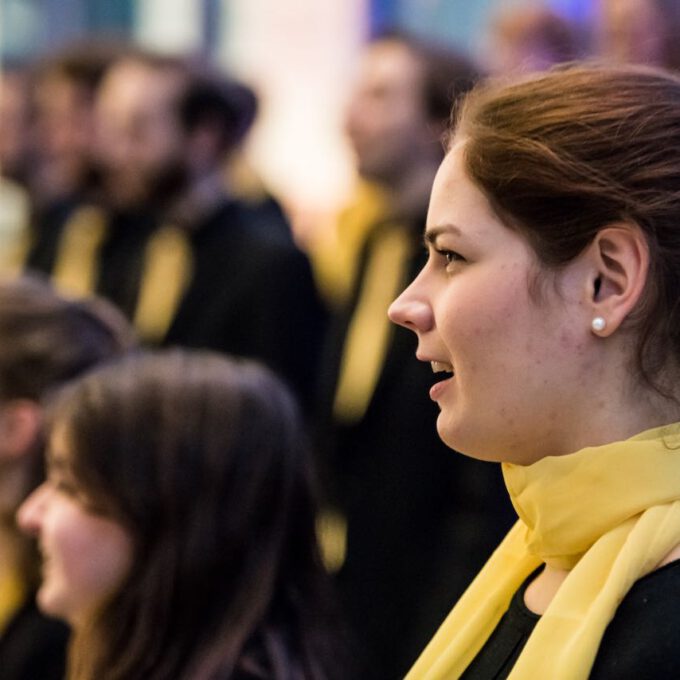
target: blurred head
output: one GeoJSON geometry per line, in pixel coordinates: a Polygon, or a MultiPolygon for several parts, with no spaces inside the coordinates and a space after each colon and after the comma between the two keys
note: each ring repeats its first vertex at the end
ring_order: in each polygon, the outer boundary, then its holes
{"type": "Polygon", "coordinates": [[[487,69],[490,73],[527,72],[544,70],[555,64],[573,60],[578,56],[579,48],[575,27],[566,19],[542,4],[533,2],[522,4],[513,4],[500,10],[491,23],[489,38],[484,61],[487,69]]]}
{"type": "Polygon", "coordinates": [[[655,65],[675,69],[680,68],[680,46],[677,39],[680,28],[680,5],[674,0],[601,0],[595,28],[596,48],[599,56],[616,62],[655,65]]]}
{"type": "Polygon", "coordinates": [[[430,257],[424,270],[392,306],[391,317],[419,334],[418,356],[449,376],[434,386],[431,395],[440,404],[439,433],[453,448],[481,457],[527,463],[543,455],[566,453],[598,440],[608,419],[617,418],[617,406],[634,429],[641,419],[660,424],[677,410],[677,373],[680,360],[680,323],[677,301],[680,295],[680,146],[673,141],[680,138],[680,80],[665,73],[639,67],[606,68],[575,66],[503,85],[491,83],[476,89],[464,103],[450,150],[435,180],[427,228],[430,257]],[[605,319],[604,329],[590,326],[596,316],[605,319]]]}
{"type": "Polygon", "coordinates": [[[27,175],[30,165],[30,110],[28,76],[25,69],[19,66],[4,64],[0,76],[0,175],[23,184],[27,182],[27,175]]]}
{"type": "Polygon", "coordinates": [[[33,117],[33,167],[31,171],[31,187],[38,200],[49,200],[71,195],[89,188],[92,170],[92,149],[94,141],[94,118],[93,107],[97,89],[108,67],[121,50],[121,46],[99,41],[94,43],[89,41],[72,45],[41,60],[35,67],[31,84],[33,117]]]}
{"type": "Polygon", "coordinates": [[[138,53],[120,60],[111,70],[104,82],[97,104],[98,138],[97,145],[98,161],[103,171],[107,196],[115,205],[125,208],[166,203],[184,190],[194,178],[221,167],[226,155],[242,141],[255,115],[255,98],[251,91],[239,84],[194,68],[185,60],[146,53],[138,53]]]}
{"type": "MultiPolygon", "coordinates": [[[[19,505],[43,479],[43,402],[63,384],[91,368],[125,352],[133,343],[132,332],[120,313],[102,300],[73,301],[61,297],[46,283],[29,278],[0,283],[0,522],[4,530],[17,533],[13,517],[19,505]]],[[[23,575],[29,583],[33,580],[35,568],[34,558],[28,546],[24,546],[20,559],[24,562],[23,575]]]]}
{"type": "Polygon", "coordinates": [[[266,369],[205,353],[172,352],[132,356],[92,374],[63,392],[55,405],[51,422],[48,480],[19,511],[22,527],[38,536],[46,564],[39,602],[46,612],[65,617],[77,625],[73,667],[85,677],[99,677],[102,667],[123,678],[139,668],[165,669],[166,677],[210,677],[219,667],[231,669],[266,621],[273,636],[282,620],[297,634],[305,627],[304,610],[311,607],[320,568],[317,561],[309,464],[295,404],[287,390],[266,369]],[[73,554],[79,554],[79,563],[71,569],[73,554]],[[195,657],[199,649],[205,654],[200,664],[195,657]]]}
{"type": "Polygon", "coordinates": [[[438,164],[442,155],[442,136],[447,127],[453,102],[457,96],[471,87],[475,77],[473,69],[469,62],[459,55],[406,35],[394,33],[377,39],[370,44],[365,53],[359,78],[347,112],[346,128],[356,155],[359,174],[365,179],[391,187],[399,185],[402,177],[415,165],[426,163],[438,164]]]}

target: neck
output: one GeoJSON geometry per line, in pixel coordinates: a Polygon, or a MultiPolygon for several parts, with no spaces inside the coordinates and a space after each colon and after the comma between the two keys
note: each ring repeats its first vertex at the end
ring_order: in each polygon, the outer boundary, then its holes
{"type": "Polygon", "coordinates": [[[216,168],[194,178],[187,189],[172,205],[166,213],[165,217],[166,221],[189,227],[200,222],[210,214],[227,196],[225,181],[221,170],[216,168]]]}
{"type": "Polygon", "coordinates": [[[591,405],[587,419],[582,419],[583,426],[578,429],[578,437],[566,453],[570,453],[588,446],[597,446],[627,439],[641,432],[680,421],[680,404],[673,398],[664,396],[649,386],[631,380],[629,384],[621,388],[616,394],[616,398],[612,398],[612,391],[602,395],[602,399],[590,401],[591,405]]]}
{"type": "Polygon", "coordinates": [[[671,376],[676,377],[678,373],[670,368],[662,373],[669,378],[660,387],[667,390],[670,396],[665,396],[631,373],[631,360],[629,348],[632,344],[631,335],[622,332],[615,337],[607,338],[589,361],[578,369],[586,378],[577,387],[569,407],[556,412],[560,415],[554,419],[554,427],[547,430],[541,429],[538,433],[546,436],[542,439],[535,435],[523,449],[510,452],[506,444],[507,456],[505,460],[517,462],[522,465],[529,465],[546,456],[559,456],[571,454],[587,447],[600,446],[625,440],[641,432],[680,421],[680,403],[673,391],[671,376]]]}

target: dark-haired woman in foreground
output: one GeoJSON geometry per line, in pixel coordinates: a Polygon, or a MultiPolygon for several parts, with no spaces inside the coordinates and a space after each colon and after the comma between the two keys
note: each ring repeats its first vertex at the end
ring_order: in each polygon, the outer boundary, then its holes
{"type": "Polygon", "coordinates": [[[418,333],[418,359],[430,362],[438,378],[429,395],[439,404],[438,433],[451,448],[481,459],[502,462],[506,484],[520,519],[442,625],[409,674],[409,680],[424,678],[601,679],[680,677],[680,179],[680,79],[662,72],[635,67],[572,66],[509,84],[485,84],[468,96],[434,185],[425,237],[430,256],[422,272],[391,307],[390,318],[418,333]]]}
{"type": "Polygon", "coordinates": [[[309,463],[294,402],[285,388],[267,371],[252,363],[239,363],[210,354],[174,352],[135,356],[96,372],[66,389],[54,406],[48,453],[48,480],[26,502],[18,514],[23,529],[37,535],[44,560],[43,582],[37,600],[44,611],[67,620],[74,630],[68,677],[80,680],[162,680],[235,678],[318,679],[341,677],[325,576],[317,555],[309,463]]]}

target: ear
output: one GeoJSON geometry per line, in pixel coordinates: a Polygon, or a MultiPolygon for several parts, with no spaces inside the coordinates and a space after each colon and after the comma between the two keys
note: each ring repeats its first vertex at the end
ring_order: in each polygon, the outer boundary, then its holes
{"type": "Polygon", "coordinates": [[[28,399],[15,399],[3,404],[0,408],[0,459],[6,462],[19,459],[31,451],[40,431],[42,411],[37,403],[28,399]]]}
{"type": "Polygon", "coordinates": [[[609,336],[619,328],[641,298],[647,278],[649,267],[649,248],[643,232],[637,225],[630,223],[621,223],[601,229],[588,249],[588,255],[593,265],[589,294],[592,314],[592,318],[601,317],[605,323],[604,328],[595,330],[596,334],[602,337],[609,336]]]}

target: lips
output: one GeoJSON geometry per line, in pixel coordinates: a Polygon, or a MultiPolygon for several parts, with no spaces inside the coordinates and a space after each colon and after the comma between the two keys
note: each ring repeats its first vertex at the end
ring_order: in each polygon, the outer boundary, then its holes
{"type": "Polygon", "coordinates": [[[452,364],[438,360],[430,360],[431,367],[434,374],[441,378],[430,388],[429,395],[433,401],[438,401],[446,387],[453,379],[455,373],[452,364]]]}

